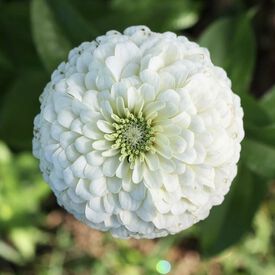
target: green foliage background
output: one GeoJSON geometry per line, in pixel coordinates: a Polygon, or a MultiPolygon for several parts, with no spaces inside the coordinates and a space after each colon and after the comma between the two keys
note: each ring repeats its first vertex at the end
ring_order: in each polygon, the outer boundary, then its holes
{"type": "Polygon", "coordinates": [[[251,82],[265,74],[258,74],[257,66],[262,57],[259,38],[256,34],[267,7],[275,10],[275,1],[244,1],[162,0],[28,0],[14,1],[0,0],[0,206],[0,274],[125,274],[129,275],[142,274],[161,274],[156,271],[156,265],[159,260],[168,258],[173,266],[170,274],[237,274],[240,270],[244,274],[275,274],[274,236],[275,196],[274,186],[275,172],[275,94],[274,77],[268,80],[269,90],[260,98],[254,96],[256,93],[251,82]],[[120,241],[86,228],[73,220],[57,206],[48,186],[44,183],[39,172],[38,163],[31,155],[31,147],[33,119],[39,108],[38,99],[54,68],[67,57],[69,50],[84,41],[91,40],[111,29],[124,30],[128,25],[145,24],[155,31],[174,31],[188,36],[209,49],[214,63],[224,68],[232,81],[233,89],[241,98],[245,114],[244,123],[246,136],[243,142],[238,174],[223,204],[213,209],[208,219],[182,233],[153,242],[141,240],[139,245],[132,241],[120,241]],[[93,238],[90,247],[79,245],[78,240],[84,229],[86,238],[93,238]],[[193,269],[189,271],[187,257],[191,252],[199,257],[193,269]],[[92,246],[98,248],[102,253],[91,251],[92,246]],[[138,246],[149,247],[146,251],[138,246]]]}

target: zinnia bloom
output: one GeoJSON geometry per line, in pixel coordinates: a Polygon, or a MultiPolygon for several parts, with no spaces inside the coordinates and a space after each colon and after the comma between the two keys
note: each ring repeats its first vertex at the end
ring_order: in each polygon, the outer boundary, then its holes
{"type": "Polygon", "coordinates": [[[91,227],[104,231],[110,231],[112,235],[122,238],[154,238],[176,233],[207,217],[212,206],[222,202],[236,174],[240,151],[240,143],[244,135],[242,119],[243,115],[239,97],[232,92],[231,83],[222,69],[212,64],[208,50],[199,46],[185,37],[170,32],[156,33],[144,26],[128,27],[123,33],[111,31],[91,42],[85,42],[69,53],[68,61],[61,63],[52,76],[41,97],[41,112],[35,119],[33,146],[34,155],[40,159],[40,169],[56,196],[59,204],[81,221],[91,227]]]}

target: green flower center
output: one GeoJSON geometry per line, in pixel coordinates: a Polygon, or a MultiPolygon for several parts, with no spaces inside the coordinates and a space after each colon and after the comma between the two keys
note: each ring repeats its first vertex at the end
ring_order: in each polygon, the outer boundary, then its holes
{"type": "Polygon", "coordinates": [[[144,153],[149,152],[147,151],[153,150],[152,145],[155,140],[154,135],[154,131],[151,124],[151,120],[146,120],[141,116],[136,116],[132,114],[128,114],[126,118],[120,118],[116,116],[115,119],[116,123],[113,123],[113,127],[115,128],[115,132],[111,135],[114,137],[114,145],[111,147],[115,148],[120,149],[121,154],[122,158],[127,157],[129,162],[134,162],[137,157],[144,159],[144,153]]]}

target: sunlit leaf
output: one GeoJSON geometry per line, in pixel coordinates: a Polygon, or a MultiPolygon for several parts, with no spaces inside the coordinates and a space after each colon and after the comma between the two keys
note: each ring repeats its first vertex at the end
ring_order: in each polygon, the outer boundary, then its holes
{"type": "Polygon", "coordinates": [[[15,249],[10,245],[5,242],[0,240],[0,258],[3,258],[9,261],[20,265],[22,263],[22,259],[20,255],[16,249],[15,249]]]}
{"type": "Polygon", "coordinates": [[[34,227],[24,227],[22,228],[14,228],[9,232],[10,239],[13,243],[14,245],[20,253],[20,254],[24,260],[28,260],[32,259],[35,255],[35,250],[37,243],[42,243],[46,241],[47,239],[47,235],[42,233],[40,230],[34,227]]]}

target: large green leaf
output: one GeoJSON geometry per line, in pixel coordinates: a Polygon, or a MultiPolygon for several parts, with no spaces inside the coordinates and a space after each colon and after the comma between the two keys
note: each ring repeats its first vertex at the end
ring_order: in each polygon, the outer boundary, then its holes
{"type": "Polygon", "coordinates": [[[73,43],[76,46],[82,42],[87,41],[93,40],[96,36],[100,35],[100,34],[89,21],[85,20],[81,15],[68,0],[46,0],[54,14],[56,20],[66,35],[73,43]]]}
{"type": "Polygon", "coordinates": [[[61,28],[57,23],[51,10],[46,0],[32,0],[31,7],[32,31],[37,50],[45,66],[50,72],[62,61],[66,59],[68,53],[72,46],[69,41],[62,32],[61,28]]]}
{"type": "Polygon", "coordinates": [[[240,16],[236,17],[223,18],[216,21],[207,28],[202,34],[199,40],[200,45],[208,48],[211,54],[211,57],[215,65],[223,67],[227,72],[232,81],[233,89],[236,93],[240,94],[248,90],[251,80],[255,63],[255,39],[253,30],[251,24],[250,19],[245,13],[240,16]]]}
{"type": "Polygon", "coordinates": [[[34,117],[39,111],[39,103],[38,98],[42,91],[47,79],[46,72],[34,70],[32,71],[28,71],[23,74],[16,80],[14,82],[11,88],[7,92],[3,100],[2,108],[0,111],[0,138],[6,141],[11,146],[18,149],[31,149],[31,144],[33,128],[33,121],[34,117]]]}
{"type": "Polygon", "coordinates": [[[237,177],[232,184],[231,189],[228,195],[226,195],[225,200],[222,205],[218,206],[211,210],[209,217],[200,224],[200,237],[202,248],[204,255],[209,256],[218,253],[239,241],[244,234],[251,228],[252,221],[256,211],[261,203],[262,199],[266,192],[267,186],[266,182],[261,178],[247,169],[244,165],[240,165],[237,177]]]}
{"type": "Polygon", "coordinates": [[[182,29],[190,27],[197,22],[198,18],[198,14],[203,3],[199,0],[194,1],[186,0],[163,0],[160,5],[159,0],[142,0],[138,1],[118,0],[113,0],[111,8],[115,12],[125,14],[121,19],[125,19],[124,25],[135,24],[145,24],[152,28],[153,30],[162,31],[172,30],[173,31],[182,29]]]}
{"type": "Polygon", "coordinates": [[[251,95],[247,94],[243,94],[242,97],[241,104],[243,108],[244,112],[244,122],[245,130],[248,126],[252,125],[260,127],[266,126],[271,125],[269,124],[273,122],[272,121],[265,109],[261,106],[260,105],[251,95]]]}
{"type": "MultiPolygon", "coordinates": [[[[255,173],[269,179],[275,179],[275,148],[262,142],[264,139],[264,137],[260,137],[261,141],[258,141],[246,138],[242,144],[242,152],[243,160],[249,169],[255,173]]],[[[274,130],[270,132],[274,135],[274,130]]]]}
{"type": "Polygon", "coordinates": [[[246,135],[248,139],[251,139],[256,141],[261,142],[265,144],[275,148],[275,124],[273,124],[266,126],[262,127],[258,127],[251,125],[247,125],[246,128],[246,135]]]}
{"type": "Polygon", "coordinates": [[[260,101],[260,104],[265,110],[269,115],[273,121],[274,123],[275,121],[275,84],[263,97],[260,101]]]}
{"type": "Polygon", "coordinates": [[[0,69],[5,69],[7,70],[12,68],[12,64],[10,60],[6,55],[7,54],[3,53],[0,49],[0,69]]]}

